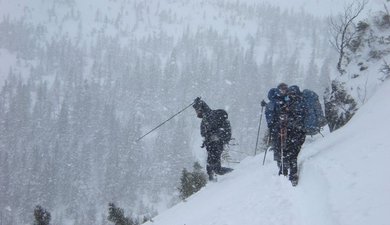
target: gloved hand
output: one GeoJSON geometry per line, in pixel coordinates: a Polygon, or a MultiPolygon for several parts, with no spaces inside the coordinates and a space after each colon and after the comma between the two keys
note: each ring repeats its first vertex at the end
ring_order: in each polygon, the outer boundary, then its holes
{"type": "Polygon", "coordinates": [[[261,106],[264,107],[268,104],[263,100],[261,102],[261,106]]]}
{"type": "Polygon", "coordinates": [[[198,104],[200,102],[201,98],[202,97],[197,97],[194,101],[195,104],[198,104]]]}

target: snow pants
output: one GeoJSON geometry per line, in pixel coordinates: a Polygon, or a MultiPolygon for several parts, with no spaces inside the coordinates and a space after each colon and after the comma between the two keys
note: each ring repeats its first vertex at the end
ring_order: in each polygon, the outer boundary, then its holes
{"type": "Polygon", "coordinates": [[[206,144],[206,149],[208,154],[207,161],[207,168],[206,166],[207,173],[209,176],[213,175],[213,172],[217,174],[220,174],[221,166],[221,157],[223,150],[223,143],[219,141],[214,141],[216,142],[211,142],[206,144]]]}
{"type": "Polygon", "coordinates": [[[298,175],[298,167],[297,158],[301,149],[301,147],[305,141],[306,135],[304,131],[295,129],[288,129],[287,142],[287,148],[285,156],[285,160],[286,166],[289,170],[289,179],[291,180],[296,176],[298,175]]]}
{"type": "Polygon", "coordinates": [[[283,151],[283,168],[282,165],[282,158],[281,141],[282,143],[280,132],[274,134],[272,138],[273,140],[274,160],[276,161],[279,168],[279,175],[283,174],[283,175],[287,176],[289,174],[290,179],[297,175],[298,171],[298,167],[297,158],[301,149],[301,147],[305,141],[306,135],[304,131],[295,129],[287,129],[286,147],[283,151]]]}

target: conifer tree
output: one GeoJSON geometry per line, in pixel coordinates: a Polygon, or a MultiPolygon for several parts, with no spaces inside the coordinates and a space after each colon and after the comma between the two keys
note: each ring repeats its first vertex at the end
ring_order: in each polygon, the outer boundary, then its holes
{"type": "Polygon", "coordinates": [[[193,172],[189,172],[184,168],[182,171],[182,175],[180,179],[181,181],[181,185],[179,189],[180,193],[180,198],[184,200],[193,194],[197,192],[203,187],[206,185],[207,181],[206,175],[201,170],[202,168],[198,162],[195,162],[193,168],[193,172]]]}
{"type": "Polygon", "coordinates": [[[114,203],[109,203],[109,212],[108,221],[112,222],[116,225],[137,225],[137,223],[130,218],[124,216],[124,210],[118,207],[116,207],[114,203]]]}
{"type": "Polygon", "coordinates": [[[34,225],[48,225],[50,224],[51,216],[50,212],[49,212],[43,208],[39,205],[37,205],[34,210],[34,214],[35,220],[34,225]]]}
{"type": "Polygon", "coordinates": [[[193,183],[194,193],[198,191],[207,184],[207,179],[205,174],[202,170],[202,168],[198,162],[195,162],[193,166],[193,174],[192,172],[193,183]]]}
{"type": "Polygon", "coordinates": [[[188,170],[184,168],[182,171],[182,174],[180,180],[180,185],[181,185],[179,189],[180,193],[180,198],[184,200],[185,199],[189,197],[189,196],[193,194],[192,190],[191,181],[191,173],[187,171],[188,170]]]}

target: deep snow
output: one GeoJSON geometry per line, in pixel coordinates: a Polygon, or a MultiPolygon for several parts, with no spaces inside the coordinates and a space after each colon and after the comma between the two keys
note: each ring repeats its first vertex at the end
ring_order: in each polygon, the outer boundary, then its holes
{"type": "Polygon", "coordinates": [[[235,171],[220,178],[217,183],[211,183],[187,200],[162,213],[147,224],[160,225],[235,225],[240,224],[295,225],[365,225],[369,224],[378,225],[389,224],[388,215],[390,208],[390,181],[388,177],[390,154],[389,133],[390,121],[387,117],[390,113],[390,106],[386,97],[390,94],[390,83],[388,80],[359,111],[346,126],[331,134],[327,134],[324,138],[320,137],[309,138],[309,143],[305,144],[299,157],[300,169],[300,182],[297,187],[292,187],[287,178],[277,175],[277,168],[271,157],[272,153],[268,155],[266,165],[262,166],[263,153],[255,157],[249,157],[236,166],[235,171]]]}

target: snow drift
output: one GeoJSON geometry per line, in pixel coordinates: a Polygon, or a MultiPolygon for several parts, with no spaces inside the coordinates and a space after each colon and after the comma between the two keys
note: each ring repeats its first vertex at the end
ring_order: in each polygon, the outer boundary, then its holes
{"type": "Polygon", "coordinates": [[[390,148],[388,129],[390,121],[387,117],[390,113],[390,106],[386,97],[390,94],[390,83],[388,80],[359,111],[346,126],[336,131],[323,137],[315,137],[315,141],[304,145],[299,157],[300,167],[300,182],[297,187],[292,187],[287,178],[277,175],[277,168],[270,155],[265,166],[261,165],[263,154],[248,158],[239,164],[232,173],[220,178],[217,183],[210,183],[204,188],[189,199],[162,213],[147,224],[160,225],[222,225],[251,224],[328,225],[332,224],[353,225],[364,225],[368,224],[383,225],[388,224],[388,218],[387,214],[390,210],[390,181],[387,174],[389,170],[390,148]]]}

